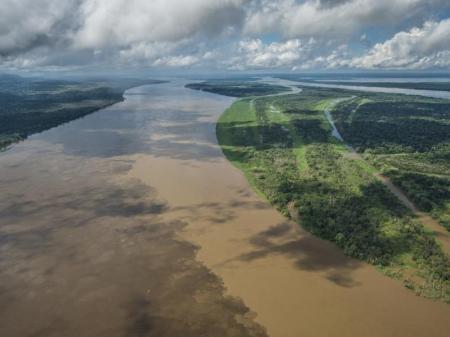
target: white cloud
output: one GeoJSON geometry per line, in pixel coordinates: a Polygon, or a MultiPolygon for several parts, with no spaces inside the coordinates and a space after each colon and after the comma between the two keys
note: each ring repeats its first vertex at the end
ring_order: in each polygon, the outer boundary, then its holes
{"type": "Polygon", "coordinates": [[[168,55],[174,52],[178,46],[178,43],[158,42],[149,43],[145,42],[138,42],[140,43],[135,43],[130,46],[119,51],[119,61],[124,64],[129,64],[135,63],[135,64],[152,62],[161,57],[165,55],[168,55]]]}
{"type": "Polygon", "coordinates": [[[224,32],[227,28],[239,26],[242,22],[245,14],[241,6],[244,0],[154,0],[150,1],[144,0],[84,0],[81,9],[81,15],[83,19],[81,23],[81,29],[75,33],[74,39],[77,46],[94,48],[108,46],[127,46],[132,43],[141,42],[172,42],[190,38],[195,34],[216,35],[224,32]]]}
{"type": "Polygon", "coordinates": [[[429,21],[432,14],[445,13],[450,7],[449,0],[82,0],[0,0],[0,67],[20,68],[104,66],[184,67],[199,66],[240,69],[287,68],[319,68],[356,67],[363,68],[396,67],[425,68],[432,67],[448,67],[448,19],[440,22],[429,21]],[[372,45],[373,36],[368,32],[381,25],[391,31],[406,30],[396,34],[387,42],[372,45]],[[352,43],[362,43],[369,51],[364,56],[354,57],[355,49],[341,47],[352,43]],[[403,27],[422,26],[408,31],[403,27]]]}
{"type": "Polygon", "coordinates": [[[390,39],[382,43],[375,44],[371,50],[364,56],[353,58],[349,63],[350,66],[361,68],[413,68],[417,69],[435,67],[450,67],[450,18],[439,22],[428,21],[420,28],[414,28],[406,32],[400,32],[396,34],[390,39]]]}
{"type": "Polygon", "coordinates": [[[294,39],[283,42],[273,42],[269,44],[265,44],[259,39],[250,39],[250,40],[239,41],[238,47],[237,56],[231,59],[229,67],[236,69],[257,68],[255,69],[270,68],[291,67],[297,64],[303,59],[305,59],[313,47],[315,43],[314,39],[309,39],[308,41],[304,42],[298,39],[294,39]]]}
{"type": "Polygon", "coordinates": [[[153,64],[155,66],[181,67],[186,67],[191,66],[199,62],[199,58],[195,56],[191,55],[179,55],[175,56],[169,56],[157,59],[153,64]]]}
{"type": "Polygon", "coordinates": [[[428,8],[435,5],[448,6],[445,0],[341,0],[337,1],[331,0],[324,1],[314,0],[307,0],[299,3],[293,0],[260,0],[258,5],[253,7],[246,22],[245,31],[250,34],[257,34],[268,32],[277,31],[286,38],[319,37],[328,38],[332,37],[347,38],[353,33],[366,26],[377,25],[395,25],[415,16],[422,16],[429,12],[428,8]]]}
{"type": "Polygon", "coordinates": [[[73,17],[76,16],[76,10],[78,1],[74,0],[61,1],[59,0],[2,0],[0,3],[0,55],[16,54],[34,47],[53,44],[60,40],[71,28],[73,24],[73,17]]]}
{"type": "Polygon", "coordinates": [[[345,43],[332,50],[329,54],[324,56],[320,55],[315,57],[308,60],[298,68],[301,69],[334,69],[348,66],[348,59],[350,56],[350,52],[348,47],[345,43]]]}

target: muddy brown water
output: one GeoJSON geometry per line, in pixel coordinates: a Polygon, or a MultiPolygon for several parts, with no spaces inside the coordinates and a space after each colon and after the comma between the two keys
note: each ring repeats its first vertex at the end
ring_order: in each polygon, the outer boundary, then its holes
{"type": "Polygon", "coordinates": [[[347,257],[331,244],[315,238],[284,218],[255,195],[240,172],[223,157],[215,137],[215,120],[233,100],[225,97],[183,89],[183,81],[135,88],[129,91],[125,101],[81,119],[34,136],[0,155],[0,337],[119,336],[274,336],[278,337],[321,336],[393,336],[450,336],[450,306],[415,296],[396,281],[385,277],[373,267],[347,257]]]}

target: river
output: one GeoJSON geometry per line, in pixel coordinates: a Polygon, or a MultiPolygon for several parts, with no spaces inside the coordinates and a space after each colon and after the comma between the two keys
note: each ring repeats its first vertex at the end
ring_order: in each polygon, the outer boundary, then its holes
{"type": "Polygon", "coordinates": [[[376,87],[353,85],[352,86],[350,81],[348,85],[336,84],[327,84],[315,82],[290,81],[298,83],[297,85],[313,87],[326,88],[345,89],[350,90],[370,92],[389,93],[396,94],[415,95],[428,97],[435,98],[450,99],[450,92],[446,91],[432,90],[424,90],[414,89],[396,88],[376,87]]]}
{"type": "Polygon", "coordinates": [[[215,120],[234,99],[183,88],[184,81],[138,87],[127,91],[124,101],[80,119],[36,135],[0,154],[0,337],[41,336],[45,337],[220,336],[328,337],[447,336],[450,329],[450,306],[416,296],[396,281],[384,276],[373,267],[345,256],[333,245],[309,234],[280,215],[250,189],[243,175],[224,158],[215,138],[215,120]]]}

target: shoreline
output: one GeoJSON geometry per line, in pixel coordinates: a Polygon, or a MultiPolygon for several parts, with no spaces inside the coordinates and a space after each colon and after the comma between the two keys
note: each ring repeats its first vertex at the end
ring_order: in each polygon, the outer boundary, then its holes
{"type": "MultiPolygon", "coordinates": [[[[170,200],[171,211],[164,215],[167,220],[183,219],[189,223],[178,235],[198,247],[197,259],[223,280],[227,295],[241,298],[255,315],[255,320],[266,328],[271,337],[297,337],[303,335],[322,337],[336,335],[377,337],[386,335],[433,336],[445,336],[446,316],[450,313],[450,309],[446,304],[416,296],[397,281],[385,276],[372,266],[344,255],[335,245],[314,236],[287,219],[255,193],[242,171],[237,168],[224,155],[216,139],[213,145],[221,155],[211,161],[182,160],[155,157],[139,158],[130,173],[131,177],[140,179],[157,189],[164,200],[170,200]]],[[[218,121],[223,111],[213,118],[207,118],[208,122],[218,121]]]]}
{"type": "MultiPolygon", "coordinates": [[[[0,153],[8,150],[15,145],[25,140],[29,137],[52,129],[71,122],[85,117],[103,109],[105,109],[118,103],[125,101],[125,96],[127,91],[141,86],[156,84],[167,83],[167,81],[157,80],[149,80],[142,83],[134,83],[130,85],[126,85],[123,87],[114,88],[113,86],[107,87],[108,89],[119,92],[117,93],[120,97],[109,99],[105,99],[105,102],[96,106],[92,106],[87,108],[79,107],[80,111],[73,116],[66,116],[70,113],[74,113],[71,111],[64,111],[64,108],[57,113],[59,117],[63,119],[62,121],[56,124],[48,121],[47,126],[35,131],[27,132],[22,132],[18,131],[10,134],[0,134],[0,153]]],[[[74,103],[82,103],[82,101],[74,103]]],[[[84,83],[78,83],[81,85],[84,83]]],[[[32,111],[27,113],[33,113],[32,111]]]]}

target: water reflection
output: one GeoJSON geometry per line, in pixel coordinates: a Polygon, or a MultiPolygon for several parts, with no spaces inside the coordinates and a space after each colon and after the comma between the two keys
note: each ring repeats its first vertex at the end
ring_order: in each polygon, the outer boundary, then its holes
{"type": "Polygon", "coordinates": [[[229,105],[232,99],[220,96],[213,97],[201,92],[187,90],[183,88],[184,81],[156,86],[152,85],[131,89],[125,94],[126,101],[88,116],[82,119],[48,131],[41,135],[30,137],[34,139],[40,139],[62,146],[65,154],[72,156],[109,158],[116,156],[150,153],[154,155],[171,157],[183,159],[195,159],[212,160],[220,153],[211,148],[210,144],[215,142],[215,133],[214,120],[210,118],[212,113],[217,114],[218,106],[223,107],[229,105]]]}
{"type": "Polygon", "coordinates": [[[200,161],[211,161],[219,155],[210,118],[221,113],[231,100],[184,89],[181,83],[141,87],[129,91],[124,102],[64,125],[33,136],[0,155],[0,321],[0,336],[10,337],[39,336],[51,337],[86,336],[130,337],[135,336],[266,336],[264,329],[254,322],[248,308],[238,299],[225,295],[222,282],[195,258],[197,247],[181,239],[176,235],[186,224],[182,219],[168,220],[161,216],[170,209],[170,203],[159,196],[159,191],[150,185],[126,175],[135,163],[134,157],[149,154],[164,157],[200,161]]]}
{"type": "Polygon", "coordinates": [[[445,336],[449,327],[447,306],[418,297],[365,264],[348,258],[334,246],[310,235],[289,222],[252,192],[241,173],[230,165],[222,155],[215,136],[215,119],[233,100],[229,98],[183,88],[184,81],[135,88],[128,92],[125,101],[76,121],[34,136],[0,155],[0,336],[67,337],[201,336],[258,337],[267,336],[265,327],[272,336],[412,336],[445,336]]]}

